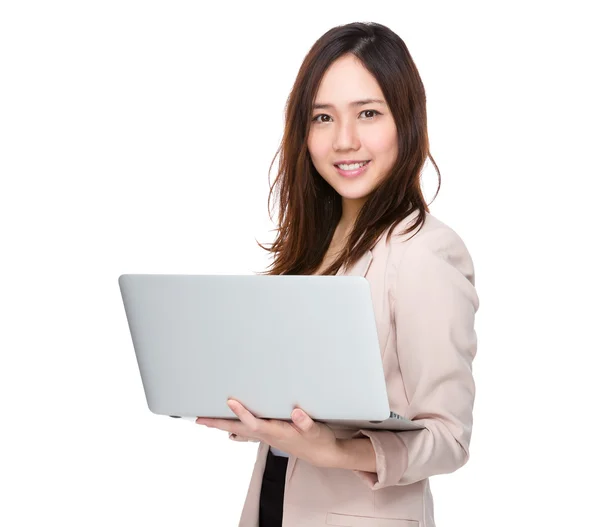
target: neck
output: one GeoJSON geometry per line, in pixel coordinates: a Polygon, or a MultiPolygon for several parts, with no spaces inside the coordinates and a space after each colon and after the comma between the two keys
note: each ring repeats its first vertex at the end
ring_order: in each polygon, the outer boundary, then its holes
{"type": "Polygon", "coordinates": [[[341,231],[347,234],[351,231],[361,209],[367,198],[353,199],[342,198],[342,214],[338,226],[341,231]]]}

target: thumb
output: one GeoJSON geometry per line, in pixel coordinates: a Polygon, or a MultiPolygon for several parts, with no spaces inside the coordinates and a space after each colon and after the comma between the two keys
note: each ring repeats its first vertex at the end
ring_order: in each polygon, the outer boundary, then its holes
{"type": "Polygon", "coordinates": [[[292,419],[295,425],[303,431],[308,432],[312,427],[314,422],[305,412],[299,409],[295,409],[292,413],[292,419]]]}

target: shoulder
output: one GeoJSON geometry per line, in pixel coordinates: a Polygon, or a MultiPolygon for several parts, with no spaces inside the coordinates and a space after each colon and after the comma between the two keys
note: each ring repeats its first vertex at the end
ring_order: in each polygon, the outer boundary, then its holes
{"type": "Polygon", "coordinates": [[[426,213],[425,221],[417,232],[417,228],[407,234],[402,234],[404,230],[412,225],[417,215],[412,213],[393,229],[389,240],[388,259],[388,265],[395,275],[409,273],[423,273],[428,271],[433,272],[437,269],[441,272],[457,272],[474,285],[475,281],[474,265],[469,251],[461,236],[448,225],[430,213],[426,213]]]}

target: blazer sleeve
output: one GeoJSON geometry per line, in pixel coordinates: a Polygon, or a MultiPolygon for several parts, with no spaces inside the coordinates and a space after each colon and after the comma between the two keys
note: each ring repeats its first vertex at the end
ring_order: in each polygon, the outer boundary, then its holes
{"type": "Polygon", "coordinates": [[[405,417],[425,425],[422,430],[400,432],[363,429],[357,431],[352,437],[370,437],[376,456],[376,473],[353,470],[372,490],[398,485],[407,485],[437,474],[452,473],[468,461],[475,391],[472,364],[477,348],[477,339],[474,327],[474,318],[479,306],[479,299],[475,289],[474,270],[470,255],[461,238],[451,228],[438,228],[413,238],[397,267],[397,274],[391,290],[392,321],[396,336],[396,351],[409,405],[405,417]]]}

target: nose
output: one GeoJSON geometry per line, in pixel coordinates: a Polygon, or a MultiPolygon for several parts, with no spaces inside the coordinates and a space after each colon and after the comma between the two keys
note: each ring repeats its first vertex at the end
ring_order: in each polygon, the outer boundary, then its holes
{"type": "Polygon", "coordinates": [[[357,129],[356,123],[351,120],[345,122],[341,122],[335,129],[333,141],[333,148],[335,151],[356,150],[360,149],[360,140],[357,129]]]}

